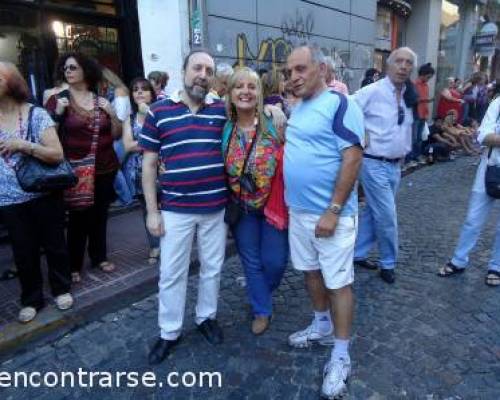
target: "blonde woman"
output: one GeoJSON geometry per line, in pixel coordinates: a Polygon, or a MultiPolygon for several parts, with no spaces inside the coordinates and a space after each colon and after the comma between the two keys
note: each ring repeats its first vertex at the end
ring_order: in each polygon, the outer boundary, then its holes
{"type": "Polygon", "coordinates": [[[270,121],[263,113],[263,96],[261,83],[257,74],[251,69],[245,67],[237,70],[230,78],[228,84],[228,94],[226,102],[228,120],[223,132],[223,153],[230,191],[231,201],[239,205],[240,219],[231,226],[246,277],[247,291],[254,317],[251,330],[256,335],[262,334],[268,327],[272,313],[272,293],[279,285],[288,261],[288,246],[287,229],[283,226],[278,227],[265,216],[265,208],[272,190],[282,144],[278,133],[270,121]]]}

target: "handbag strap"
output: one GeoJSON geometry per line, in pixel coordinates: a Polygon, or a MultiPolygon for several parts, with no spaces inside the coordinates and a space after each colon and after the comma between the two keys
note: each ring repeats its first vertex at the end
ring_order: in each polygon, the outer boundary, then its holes
{"type": "MultiPolygon", "coordinates": [[[[493,150],[493,146],[489,146],[488,154],[487,159],[487,161],[489,161],[493,150]]],[[[496,123],[498,124],[498,123],[500,119],[500,112],[497,117],[496,123]]]]}
{"type": "MultiPolygon", "coordinates": [[[[33,129],[32,125],[33,113],[36,106],[32,105],[31,104],[29,111],[28,110],[27,127],[25,140],[35,143],[35,141],[33,135],[33,129]]],[[[21,139],[24,135],[24,131],[22,127],[22,119],[20,116],[20,131],[21,139]]]]}
{"type": "Polygon", "coordinates": [[[100,111],[98,105],[98,96],[94,94],[94,117],[92,129],[93,131],[90,151],[89,155],[93,156],[95,155],[97,151],[99,135],[100,125],[100,111]]]}

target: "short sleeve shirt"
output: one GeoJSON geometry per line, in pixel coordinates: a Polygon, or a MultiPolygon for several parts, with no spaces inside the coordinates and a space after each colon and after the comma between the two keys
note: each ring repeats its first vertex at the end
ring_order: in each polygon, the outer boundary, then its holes
{"type": "MultiPolygon", "coordinates": [[[[331,202],[332,197],[342,162],[342,152],[346,149],[353,146],[364,146],[363,114],[355,102],[339,93],[326,91],[312,99],[302,101],[296,105],[287,125],[284,158],[285,199],[287,204],[293,211],[310,213],[319,215],[324,213],[331,202]]],[[[342,210],[341,216],[350,216],[358,214],[356,189],[353,189],[342,210]]]]}
{"type": "Polygon", "coordinates": [[[161,208],[165,211],[200,214],[216,212],[223,209],[227,200],[227,194],[221,145],[223,128],[226,121],[224,102],[216,102],[205,104],[194,114],[180,99],[177,93],[168,98],[155,103],[151,106],[143,126],[138,144],[145,150],[159,153],[160,162],[159,177],[161,188],[161,208]]]}
{"type": "MultiPolygon", "coordinates": [[[[8,158],[4,157],[0,157],[0,207],[27,202],[43,195],[43,193],[33,193],[25,192],[20,186],[14,169],[16,164],[23,155],[20,153],[16,153],[8,158]]],[[[37,107],[33,110],[31,131],[34,143],[40,143],[40,139],[41,135],[46,129],[55,125],[53,121],[45,109],[37,107]]],[[[27,121],[24,121],[20,129],[15,132],[15,137],[21,137],[25,140],[28,128],[27,121]]],[[[7,140],[14,137],[14,135],[0,131],[0,139],[7,140]]]]}

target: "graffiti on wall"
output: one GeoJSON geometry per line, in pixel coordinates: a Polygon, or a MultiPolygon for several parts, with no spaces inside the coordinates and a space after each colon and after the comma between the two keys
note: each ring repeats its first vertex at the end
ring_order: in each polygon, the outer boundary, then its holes
{"type": "Polygon", "coordinates": [[[296,37],[300,39],[310,39],[313,31],[314,25],[314,19],[313,14],[309,12],[305,17],[297,8],[295,11],[295,15],[291,16],[289,15],[285,15],[282,20],[280,28],[282,33],[284,37],[296,37]]]}
{"type": "MultiPolygon", "coordinates": [[[[235,66],[249,66],[253,68],[263,68],[270,69],[274,66],[279,67],[283,66],[286,62],[287,57],[290,53],[293,47],[292,42],[283,38],[268,38],[261,41],[256,52],[251,50],[249,46],[247,38],[244,33],[239,33],[236,38],[236,59],[235,66]]],[[[321,47],[321,49],[326,56],[331,56],[336,66],[338,76],[343,80],[350,79],[349,71],[347,64],[350,55],[348,51],[340,51],[333,47],[331,48],[321,47]]]]}

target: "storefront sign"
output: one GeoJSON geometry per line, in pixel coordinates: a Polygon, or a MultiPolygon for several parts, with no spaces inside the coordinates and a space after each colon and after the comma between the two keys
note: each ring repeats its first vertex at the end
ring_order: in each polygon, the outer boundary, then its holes
{"type": "Polygon", "coordinates": [[[498,30],[496,23],[488,22],[482,27],[480,32],[474,37],[473,41],[474,49],[478,53],[482,56],[490,56],[494,54],[496,46],[496,41],[498,30]]]}

